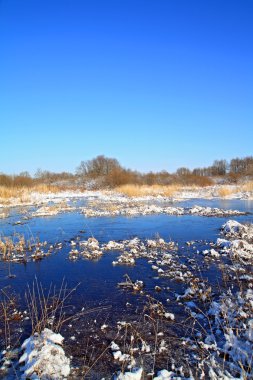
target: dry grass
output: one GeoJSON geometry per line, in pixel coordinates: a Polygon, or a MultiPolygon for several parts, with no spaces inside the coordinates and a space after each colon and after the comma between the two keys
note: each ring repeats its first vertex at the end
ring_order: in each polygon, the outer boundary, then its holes
{"type": "Polygon", "coordinates": [[[250,192],[253,191],[253,181],[250,181],[242,185],[232,186],[234,187],[224,186],[221,187],[217,190],[218,196],[223,197],[229,196],[229,195],[238,193],[239,192],[246,191],[250,192]]]}
{"type": "Polygon", "coordinates": [[[5,204],[9,204],[13,198],[14,199],[18,200],[21,203],[25,203],[25,202],[29,201],[29,189],[27,188],[21,188],[0,186],[0,203],[5,204]]]}
{"type": "Polygon", "coordinates": [[[18,195],[20,195],[21,190],[17,188],[8,187],[2,186],[0,186],[0,199],[5,199],[12,198],[18,195]]]}
{"type": "Polygon", "coordinates": [[[59,191],[60,189],[59,187],[51,185],[43,184],[38,184],[33,187],[32,187],[31,191],[37,192],[40,193],[54,193],[59,191]]]}
{"type": "Polygon", "coordinates": [[[173,195],[182,188],[178,185],[170,185],[166,186],[162,185],[154,185],[150,186],[144,185],[134,185],[130,184],[128,185],[123,185],[116,188],[116,191],[122,194],[126,195],[130,197],[154,196],[160,195],[169,197],[173,195]]]}
{"type": "Polygon", "coordinates": [[[246,183],[243,185],[243,190],[246,191],[253,191],[253,181],[250,181],[246,183]]]}
{"type": "Polygon", "coordinates": [[[60,329],[65,322],[73,318],[66,315],[66,307],[65,305],[66,301],[76,289],[79,285],[78,283],[76,287],[69,290],[66,283],[64,279],[63,279],[59,290],[57,290],[55,286],[50,285],[48,292],[46,293],[41,283],[38,282],[37,277],[30,288],[28,284],[28,288],[25,294],[25,297],[28,309],[28,314],[30,318],[32,326],[32,335],[36,332],[41,333],[45,328],[49,328],[58,333],[60,329]]]}
{"type": "Polygon", "coordinates": [[[31,187],[14,187],[0,186],[0,203],[4,204],[8,204],[9,203],[11,199],[15,199],[19,201],[21,203],[27,202],[29,201],[31,192],[46,193],[56,192],[60,189],[55,186],[46,185],[42,184],[38,184],[31,187]]]}
{"type": "Polygon", "coordinates": [[[223,187],[219,188],[217,192],[218,192],[218,196],[223,197],[229,196],[230,195],[236,192],[236,190],[237,189],[228,187],[224,186],[221,186],[223,187]]]}
{"type": "MultiPolygon", "coordinates": [[[[146,185],[134,185],[130,184],[128,185],[123,185],[116,188],[116,191],[127,196],[132,197],[154,196],[158,196],[158,195],[170,197],[175,195],[175,193],[185,190],[190,191],[198,190],[204,186],[193,185],[189,186],[183,186],[178,184],[165,186],[166,185],[154,185],[150,186],[146,185]]],[[[223,198],[224,198],[242,191],[253,191],[253,181],[250,181],[242,186],[220,186],[217,190],[217,196],[223,198]]]]}

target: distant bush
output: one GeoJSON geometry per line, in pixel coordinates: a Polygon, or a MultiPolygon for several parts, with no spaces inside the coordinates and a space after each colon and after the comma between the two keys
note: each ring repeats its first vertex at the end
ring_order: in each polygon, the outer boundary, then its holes
{"type": "Polygon", "coordinates": [[[232,173],[228,173],[226,177],[227,182],[231,184],[235,184],[238,183],[239,179],[240,181],[241,176],[240,174],[232,173]]]}
{"type": "Polygon", "coordinates": [[[33,186],[34,182],[34,180],[29,176],[18,175],[13,177],[13,186],[16,187],[29,187],[33,186]]]}
{"type": "Polygon", "coordinates": [[[178,176],[177,180],[178,182],[179,183],[186,186],[190,186],[194,185],[202,187],[209,186],[213,185],[214,184],[213,180],[209,177],[191,174],[188,175],[178,176]]]}
{"type": "Polygon", "coordinates": [[[140,184],[141,182],[140,174],[132,171],[131,170],[127,170],[120,167],[118,168],[114,168],[105,178],[105,184],[108,186],[113,188],[121,185],[132,184],[140,184]]]}
{"type": "MultiPolygon", "coordinates": [[[[123,168],[117,160],[103,156],[98,156],[90,161],[82,161],[76,171],[76,175],[80,178],[82,183],[90,188],[91,183],[93,188],[98,188],[102,187],[113,188],[125,185],[152,186],[156,185],[161,186],[184,185],[208,186],[213,184],[213,181],[208,177],[200,175],[194,174],[187,168],[180,168],[175,175],[171,174],[166,171],[156,172],[150,172],[143,174],[139,172],[123,168]]],[[[130,192],[135,190],[130,187],[130,192]]],[[[139,187],[137,192],[139,192],[139,187]]]]}
{"type": "Polygon", "coordinates": [[[155,172],[157,173],[151,172],[149,172],[145,174],[140,174],[139,173],[140,177],[139,183],[147,185],[171,185],[175,183],[176,181],[176,176],[173,175],[164,170],[165,171],[155,172]]]}
{"type": "Polygon", "coordinates": [[[82,161],[78,167],[77,168],[76,173],[81,176],[86,176],[91,178],[104,177],[108,176],[111,172],[115,170],[122,169],[118,161],[118,160],[101,155],[91,160],[86,161],[82,161]]]}
{"type": "Polygon", "coordinates": [[[36,183],[55,184],[53,183],[64,181],[68,182],[67,181],[71,182],[75,177],[75,175],[71,173],[67,172],[62,172],[58,173],[52,172],[45,170],[38,169],[36,173],[35,174],[36,183]]]}
{"type": "Polygon", "coordinates": [[[214,184],[214,183],[212,179],[208,177],[204,177],[191,175],[189,179],[187,184],[190,185],[203,186],[201,187],[210,186],[214,184]]]}
{"type": "Polygon", "coordinates": [[[23,172],[17,175],[13,175],[0,174],[0,186],[20,188],[23,187],[32,187],[39,184],[52,185],[60,187],[61,189],[81,187],[90,189],[113,188],[125,185],[152,186],[156,185],[161,186],[169,186],[173,185],[188,186],[209,186],[215,183],[228,183],[235,184],[239,182],[244,178],[251,180],[253,177],[253,156],[249,156],[244,158],[235,158],[228,162],[223,159],[214,161],[212,166],[190,170],[186,167],[181,167],[177,169],[176,173],[172,174],[166,171],[142,173],[122,167],[118,160],[113,158],[100,155],[90,160],[82,161],[76,170],[75,174],[67,172],[51,172],[47,170],[38,169],[33,179],[28,172],[23,172]]]}
{"type": "Polygon", "coordinates": [[[19,175],[9,176],[4,174],[0,174],[0,186],[11,187],[29,187],[33,185],[34,181],[28,173],[22,173],[19,175]]]}
{"type": "Polygon", "coordinates": [[[13,182],[12,177],[4,174],[0,174],[0,186],[12,186],[13,182]]]}

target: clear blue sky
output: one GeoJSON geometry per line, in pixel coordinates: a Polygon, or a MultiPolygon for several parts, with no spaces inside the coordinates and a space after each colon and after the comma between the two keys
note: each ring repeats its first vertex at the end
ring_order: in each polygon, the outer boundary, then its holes
{"type": "Polygon", "coordinates": [[[165,169],[172,172],[181,166],[193,167],[211,165],[214,159],[240,157],[253,154],[253,0],[247,0],[81,0],[0,0],[0,172],[17,173],[26,169],[33,174],[38,168],[56,171],[74,171],[81,160],[90,159],[99,154],[117,158],[123,166],[143,171],[165,169]]]}

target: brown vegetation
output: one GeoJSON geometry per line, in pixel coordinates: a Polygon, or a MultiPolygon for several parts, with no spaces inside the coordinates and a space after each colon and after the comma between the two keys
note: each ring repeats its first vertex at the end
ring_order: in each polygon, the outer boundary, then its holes
{"type": "Polygon", "coordinates": [[[28,173],[24,172],[25,173],[21,173],[18,175],[11,176],[3,174],[0,174],[0,186],[13,187],[23,187],[23,186],[27,187],[32,186],[33,182],[33,180],[28,173]]]}
{"type": "Polygon", "coordinates": [[[253,156],[248,156],[244,158],[235,158],[228,162],[225,160],[215,160],[212,166],[204,168],[197,168],[192,171],[193,174],[201,176],[229,176],[227,177],[235,182],[237,179],[243,176],[253,176],[253,156]]]}
{"type": "MultiPolygon", "coordinates": [[[[75,174],[66,172],[56,173],[45,170],[38,169],[33,178],[28,172],[23,172],[18,175],[12,175],[0,174],[0,198],[5,199],[19,196],[22,198],[27,194],[27,189],[41,192],[56,191],[57,189],[74,189],[78,188],[91,189],[114,188],[120,187],[124,185],[135,185],[137,188],[131,187],[130,193],[149,193],[152,189],[143,190],[145,186],[153,186],[155,185],[164,187],[161,193],[165,193],[165,187],[178,186],[209,186],[214,184],[217,179],[226,183],[238,183],[243,178],[249,179],[253,177],[253,156],[232,159],[229,163],[225,160],[215,160],[212,166],[204,168],[198,168],[191,170],[186,167],[182,167],[172,174],[166,171],[142,173],[122,167],[117,159],[100,155],[90,160],[81,162],[77,169],[75,174]],[[54,189],[50,186],[58,186],[54,189]]],[[[222,188],[220,196],[226,196],[226,190],[222,188]]]]}
{"type": "Polygon", "coordinates": [[[243,185],[243,190],[246,191],[253,191],[253,181],[249,181],[243,185]]]}
{"type": "Polygon", "coordinates": [[[98,156],[92,160],[84,162],[83,160],[77,169],[77,176],[82,179],[83,186],[92,183],[93,188],[99,188],[104,187],[113,188],[125,185],[136,185],[136,188],[132,187],[131,186],[130,193],[137,191],[138,195],[141,192],[149,193],[150,189],[146,191],[140,189],[140,185],[144,190],[144,186],[154,186],[154,185],[166,187],[171,186],[185,185],[208,186],[214,184],[211,178],[200,175],[194,174],[187,168],[182,168],[175,174],[171,174],[166,171],[156,172],[149,172],[144,174],[133,170],[123,168],[117,160],[103,156],[98,156]]]}
{"type": "Polygon", "coordinates": [[[152,196],[156,196],[159,195],[169,197],[169,196],[173,196],[180,188],[180,186],[176,185],[170,185],[166,186],[160,185],[154,185],[150,186],[146,185],[135,185],[130,184],[126,185],[123,185],[116,188],[116,192],[117,191],[122,194],[126,195],[130,197],[152,196]]]}
{"type": "Polygon", "coordinates": [[[52,186],[44,184],[35,184],[36,185],[34,185],[30,187],[21,186],[23,187],[17,186],[0,186],[0,204],[8,204],[13,197],[21,203],[29,202],[31,192],[46,193],[55,192],[59,191],[59,188],[55,186],[52,186]]]}
{"type": "Polygon", "coordinates": [[[225,197],[230,195],[236,192],[236,189],[232,189],[228,187],[224,186],[222,186],[222,187],[218,189],[218,195],[221,197],[225,197]]]}

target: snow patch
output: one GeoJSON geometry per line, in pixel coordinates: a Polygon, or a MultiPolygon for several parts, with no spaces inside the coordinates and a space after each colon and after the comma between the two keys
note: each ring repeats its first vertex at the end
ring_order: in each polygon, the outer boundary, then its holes
{"type": "Polygon", "coordinates": [[[20,379],[25,379],[29,378],[36,379],[46,379],[55,380],[67,378],[70,372],[70,359],[66,357],[64,350],[61,346],[64,339],[60,334],[55,333],[49,329],[45,328],[40,334],[36,333],[32,336],[25,340],[21,347],[24,352],[18,362],[25,365],[20,369],[23,373],[20,379]]]}

